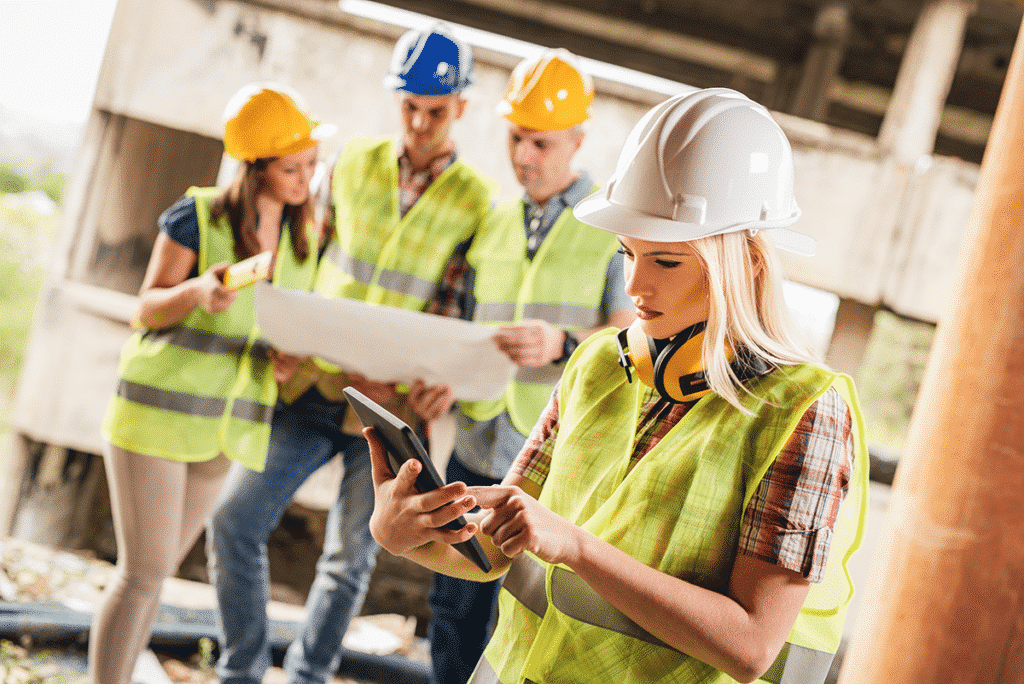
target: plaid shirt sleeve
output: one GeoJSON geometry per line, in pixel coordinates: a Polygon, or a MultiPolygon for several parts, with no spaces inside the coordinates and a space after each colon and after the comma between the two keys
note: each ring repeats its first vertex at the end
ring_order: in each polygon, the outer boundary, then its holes
{"type": "Polygon", "coordinates": [[[835,389],[830,389],[806,411],[790,439],[762,480],[746,509],[737,553],[754,557],[800,573],[811,582],[821,582],[823,576],[839,507],[848,491],[853,463],[852,417],[849,408],[835,389]]]}
{"type": "Polygon", "coordinates": [[[557,437],[559,422],[559,386],[556,385],[546,406],[528,438],[522,450],[514,462],[511,469],[512,473],[527,479],[540,486],[544,485],[550,469],[551,459],[557,437]]]}
{"type": "Polygon", "coordinates": [[[468,265],[466,258],[472,239],[472,237],[458,246],[447,263],[433,300],[429,302],[425,310],[427,313],[456,318],[463,318],[467,316],[466,305],[466,276],[468,265]]]}

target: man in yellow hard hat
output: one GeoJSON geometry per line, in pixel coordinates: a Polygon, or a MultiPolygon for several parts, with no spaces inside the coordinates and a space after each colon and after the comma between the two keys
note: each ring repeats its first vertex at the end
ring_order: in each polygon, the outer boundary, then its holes
{"type": "MultiPolygon", "coordinates": [[[[627,327],[634,318],[633,307],[624,290],[621,258],[615,238],[577,221],[571,207],[595,188],[587,172],[573,169],[573,157],[582,145],[594,91],[591,77],[580,68],[578,57],[563,49],[553,49],[517,65],[497,111],[508,119],[508,151],[513,170],[524,191],[522,198],[494,210],[476,236],[467,255],[466,290],[473,321],[499,326],[495,342],[520,367],[504,398],[490,402],[461,402],[456,415],[456,444],[446,472],[448,482],[460,480],[472,485],[498,484],[525,443],[577,343],[592,333],[607,326],[627,327]]],[[[433,614],[430,630],[434,678],[436,684],[465,684],[486,644],[498,589],[497,582],[482,584],[436,574],[430,601],[433,614]]]]}
{"type": "MultiPolygon", "coordinates": [[[[374,501],[368,450],[357,419],[347,411],[342,389],[350,384],[411,422],[434,418],[449,411],[453,398],[449,387],[426,387],[418,381],[407,394],[392,385],[340,372],[323,363],[293,358],[288,370],[280,359],[277,367],[285,377],[275,417],[265,472],[249,472],[229,482],[210,524],[212,574],[222,609],[222,636],[218,674],[223,684],[259,684],[270,661],[266,609],[268,589],[266,542],[296,490],[313,472],[340,452],[345,467],[337,500],[329,512],[324,547],[307,601],[307,617],[302,631],[287,651],[284,667],[292,684],[322,684],[337,670],[343,635],[364,599],[379,547],[367,529],[374,501]]],[[[470,48],[446,24],[438,23],[406,33],[396,44],[384,85],[394,92],[403,127],[401,137],[350,141],[341,153],[327,182],[326,233],[330,237],[319,266],[314,290],[328,297],[341,297],[414,310],[461,316],[460,309],[449,307],[446,272],[453,255],[461,255],[491,207],[491,184],[459,158],[450,130],[467,106],[461,91],[471,83],[473,61],[470,48]]],[[[386,340],[367,340],[367,344],[386,344],[386,340]]]]}

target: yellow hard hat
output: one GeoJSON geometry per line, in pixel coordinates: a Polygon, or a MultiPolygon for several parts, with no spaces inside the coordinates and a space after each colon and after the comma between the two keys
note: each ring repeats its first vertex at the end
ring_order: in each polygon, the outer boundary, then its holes
{"type": "Polygon", "coordinates": [[[538,58],[523,60],[512,72],[506,94],[497,107],[498,112],[514,123],[526,128],[544,131],[563,130],[584,122],[590,117],[589,109],[594,95],[593,81],[590,76],[581,70],[578,58],[565,48],[545,50],[538,58]]]}
{"type": "Polygon", "coordinates": [[[229,100],[224,113],[225,126],[224,143],[225,151],[230,155],[243,160],[252,162],[258,159],[287,156],[301,151],[336,132],[336,127],[313,120],[303,99],[292,89],[279,83],[259,82],[244,86],[229,100]]]}

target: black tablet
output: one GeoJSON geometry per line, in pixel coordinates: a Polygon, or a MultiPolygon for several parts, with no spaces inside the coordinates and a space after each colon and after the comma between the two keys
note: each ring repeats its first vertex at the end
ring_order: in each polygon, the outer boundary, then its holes
{"type": "MultiPolygon", "coordinates": [[[[437,472],[422,443],[409,426],[393,414],[355,389],[347,387],[343,391],[350,405],[364,425],[373,428],[387,449],[388,461],[393,473],[397,473],[402,464],[409,459],[419,460],[422,466],[416,482],[417,489],[422,493],[441,487],[445,484],[437,472]]],[[[457,550],[485,572],[491,571],[491,564],[475,536],[468,540],[454,545],[457,550]]],[[[467,524],[465,518],[461,516],[443,527],[457,531],[467,524]]]]}

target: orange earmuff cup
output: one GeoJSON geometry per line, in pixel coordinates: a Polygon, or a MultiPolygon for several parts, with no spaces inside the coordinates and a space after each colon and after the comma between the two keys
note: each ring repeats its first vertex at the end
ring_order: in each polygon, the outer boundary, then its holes
{"type": "Polygon", "coordinates": [[[710,391],[704,379],[702,362],[703,322],[683,332],[672,340],[666,341],[661,345],[642,330],[637,320],[626,329],[626,355],[631,366],[644,384],[657,390],[661,396],[670,401],[679,402],[693,401],[710,391]]]}
{"type": "Polygon", "coordinates": [[[627,328],[626,335],[629,359],[641,382],[650,387],[656,388],[654,374],[656,351],[654,340],[645,334],[636,320],[627,328]]]}
{"type": "MultiPolygon", "coordinates": [[[[670,340],[655,340],[647,335],[641,328],[638,321],[634,321],[630,326],[618,333],[619,362],[625,370],[628,382],[632,382],[631,367],[644,385],[657,390],[664,399],[678,403],[694,401],[711,391],[704,373],[703,363],[703,350],[705,323],[701,322],[684,330],[670,340]]],[[[748,354],[740,361],[731,344],[726,340],[726,355],[740,381],[767,373],[772,368],[764,360],[748,354]]]]}

